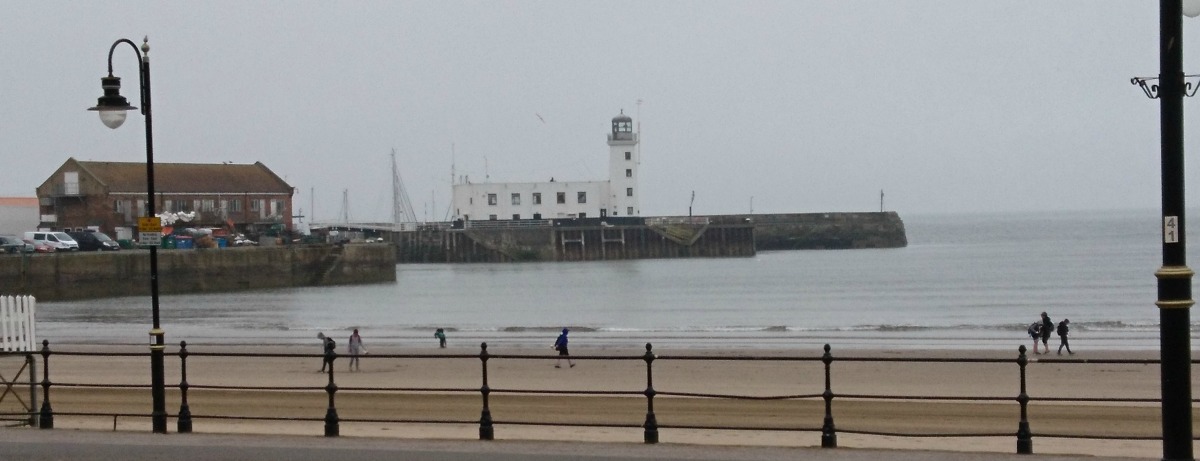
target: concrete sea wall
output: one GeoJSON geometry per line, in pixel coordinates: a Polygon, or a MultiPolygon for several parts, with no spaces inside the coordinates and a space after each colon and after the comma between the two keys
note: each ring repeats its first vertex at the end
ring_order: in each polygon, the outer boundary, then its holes
{"type": "Polygon", "coordinates": [[[891,248],[906,247],[907,240],[903,222],[895,211],[878,213],[819,213],[720,215],[687,217],[637,218],[597,218],[547,221],[542,225],[515,222],[491,221],[467,229],[431,229],[388,233],[384,238],[396,243],[397,259],[400,263],[451,262],[569,261],[701,257],[747,257],[766,250],[891,248]]]}
{"type": "MultiPolygon", "coordinates": [[[[369,244],[280,246],[276,247],[247,247],[195,250],[158,250],[159,294],[223,292],[254,289],[389,282],[395,282],[396,251],[392,245],[375,243],[369,244]]],[[[150,263],[148,250],[123,250],[118,252],[97,252],[21,255],[0,255],[0,294],[31,294],[44,301],[144,295],[150,295],[150,263]]]]}

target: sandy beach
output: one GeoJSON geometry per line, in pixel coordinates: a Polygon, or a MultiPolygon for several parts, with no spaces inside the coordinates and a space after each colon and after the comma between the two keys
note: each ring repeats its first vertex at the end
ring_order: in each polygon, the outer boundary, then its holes
{"type": "MultiPolygon", "coordinates": [[[[861,359],[924,358],[1015,359],[1015,351],[940,351],[836,350],[832,366],[833,416],[838,431],[951,434],[974,433],[1010,434],[996,437],[905,437],[838,433],[838,445],[845,447],[1014,452],[1020,413],[1015,398],[1019,392],[1019,369],[1015,363],[966,363],[871,361],[861,359]],[[868,399],[862,397],[907,395],[999,398],[993,401],[868,399]]],[[[654,407],[662,443],[793,446],[820,446],[824,404],[820,398],[793,400],[735,400],[661,395],[665,393],[732,394],[754,397],[820,394],[824,389],[824,365],[818,360],[690,360],[695,355],[818,359],[813,351],[659,350],[653,367],[654,407]],[[745,426],[763,429],[751,431],[683,429],[678,426],[745,426]]],[[[490,407],[497,439],[617,441],[641,443],[647,410],[645,361],[599,359],[641,356],[642,347],[572,347],[577,367],[555,368],[551,349],[511,347],[489,350],[490,407]],[[505,392],[510,391],[616,391],[628,394],[595,396],[505,392]],[[547,426],[530,423],[603,424],[607,427],[547,426]]],[[[347,372],[347,358],[336,361],[336,404],[342,436],[459,439],[477,439],[481,409],[479,348],[424,349],[372,347],[359,372],[347,372]],[[432,391],[391,391],[383,388],[436,388],[432,391]],[[406,354],[431,354],[436,358],[394,358],[406,354]],[[448,421],[452,424],[430,424],[426,421],[448,421]],[[391,423],[384,419],[421,422],[391,423]]],[[[1158,365],[1132,364],[1054,363],[1054,359],[1156,359],[1157,352],[1082,352],[1071,356],[1031,355],[1028,367],[1029,418],[1035,453],[1062,453],[1160,458],[1160,441],[1114,441],[1042,436],[1038,434],[1160,436],[1157,403],[1045,402],[1038,398],[1159,398],[1158,365]]],[[[328,376],[318,372],[322,361],[316,357],[206,357],[196,353],[310,354],[319,351],[315,342],[312,348],[190,345],[187,363],[188,398],[195,432],[323,434],[328,376]],[[216,417],[308,418],[304,421],[229,419],[216,417]],[[248,386],[256,390],[212,390],[200,386],[248,386]],[[280,387],[305,387],[308,391],[271,389],[280,387]]],[[[50,362],[51,396],[56,428],[149,430],[149,418],[132,416],[78,417],[66,413],[150,413],[150,390],[74,387],[69,384],[149,384],[149,361],[145,356],[111,357],[53,355],[50,362]]],[[[145,353],[145,346],[62,345],[54,351],[145,353]]],[[[172,346],[165,362],[168,387],[180,383],[180,360],[172,346]]],[[[0,361],[0,374],[10,379],[22,360],[11,356],[0,361]]],[[[173,415],[179,411],[179,392],[169,390],[166,410],[173,415]]],[[[15,411],[15,399],[0,400],[0,410],[15,411]]]]}

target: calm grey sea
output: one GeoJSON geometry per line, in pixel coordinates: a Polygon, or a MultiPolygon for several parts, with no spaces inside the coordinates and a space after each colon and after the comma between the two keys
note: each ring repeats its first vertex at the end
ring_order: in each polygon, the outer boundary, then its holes
{"type": "MultiPolygon", "coordinates": [[[[347,337],[351,328],[360,328],[368,344],[434,345],[433,329],[446,327],[451,344],[549,345],[561,327],[571,327],[574,344],[634,345],[641,344],[713,348],[754,347],[817,350],[824,342],[840,347],[1011,349],[1027,343],[1024,329],[1044,309],[1054,321],[1071,318],[1073,347],[1080,349],[1155,349],[1159,338],[1154,271],[1160,266],[1159,221],[1156,210],[1135,211],[903,216],[910,244],[902,249],[762,252],[754,258],[646,260],[620,262],[398,265],[396,283],[360,286],[284,289],[220,294],[165,296],[161,298],[162,322],[169,342],[214,343],[314,344],[316,331],[347,337]]],[[[142,297],[39,304],[39,336],[55,343],[144,343],[149,328],[150,300],[142,297]]]]}

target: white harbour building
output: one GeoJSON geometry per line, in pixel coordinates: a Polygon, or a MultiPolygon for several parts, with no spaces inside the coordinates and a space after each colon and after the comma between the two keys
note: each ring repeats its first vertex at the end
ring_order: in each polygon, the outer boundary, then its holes
{"type": "Polygon", "coordinates": [[[613,119],[607,141],[609,148],[609,178],[602,181],[553,181],[543,182],[475,183],[465,182],[452,185],[454,219],[471,220],[506,220],[635,216],[640,215],[638,182],[640,153],[637,148],[638,136],[633,129],[633,120],[622,112],[613,119]]]}

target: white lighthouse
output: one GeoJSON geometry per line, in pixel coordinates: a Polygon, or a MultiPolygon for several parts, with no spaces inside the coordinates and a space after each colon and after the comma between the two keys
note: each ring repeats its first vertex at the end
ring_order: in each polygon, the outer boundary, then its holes
{"type": "Polygon", "coordinates": [[[570,181],[483,183],[460,182],[452,185],[454,219],[471,220],[510,220],[601,217],[614,216],[636,216],[640,214],[638,181],[639,175],[638,166],[640,162],[637,135],[633,129],[633,120],[622,112],[612,119],[611,130],[607,137],[609,148],[609,179],[593,181],[570,181]]]}

